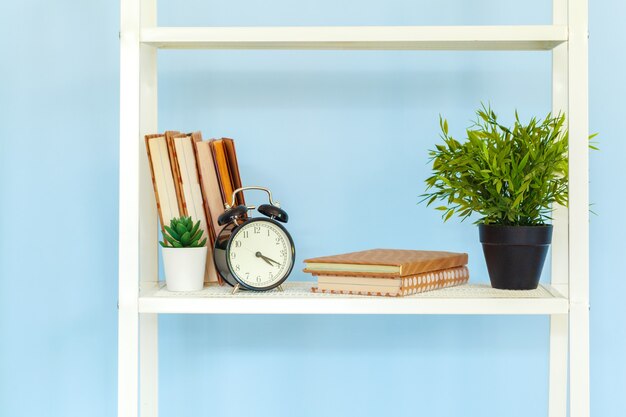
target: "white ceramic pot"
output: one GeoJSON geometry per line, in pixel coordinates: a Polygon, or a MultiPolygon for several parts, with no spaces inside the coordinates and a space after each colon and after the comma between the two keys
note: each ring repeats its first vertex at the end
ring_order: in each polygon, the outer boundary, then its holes
{"type": "Polygon", "coordinates": [[[162,250],[167,288],[170,291],[197,291],[203,288],[207,254],[207,247],[185,248],[162,247],[162,250]]]}

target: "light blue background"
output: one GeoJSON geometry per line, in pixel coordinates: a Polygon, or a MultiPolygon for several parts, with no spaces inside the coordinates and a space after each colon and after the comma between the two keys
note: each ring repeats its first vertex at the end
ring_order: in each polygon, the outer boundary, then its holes
{"type": "MultiPolygon", "coordinates": [[[[268,185],[288,210],[299,258],[373,247],[437,248],[470,252],[473,280],[484,281],[486,276],[474,226],[453,221],[443,224],[434,210],[416,205],[428,171],[426,150],[437,140],[437,114],[448,116],[453,133],[461,135],[481,100],[490,102],[507,121],[516,107],[524,118],[545,113],[550,109],[550,57],[549,53],[314,51],[166,52],[160,53],[159,129],[202,130],[206,138],[224,136],[236,138],[244,182],[268,185]]],[[[118,128],[118,50],[119,5],[114,1],[4,1],[0,5],[0,254],[0,416],[114,416],[116,412],[116,356],[118,128]]],[[[176,417],[203,415],[224,416],[534,416],[547,415],[547,317],[382,317],[166,316],[161,319],[161,415],[176,417]]],[[[626,86],[622,78],[625,4],[617,0],[590,2],[590,130],[600,132],[602,151],[591,156],[591,199],[598,215],[591,218],[591,388],[593,417],[614,417],[626,415],[626,319],[626,306],[619,301],[626,288],[621,260],[626,257],[622,159],[626,146],[621,134],[626,86]]],[[[278,25],[547,24],[551,20],[550,3],[539,0],[525,1],[311,1],[182,2],[170,0],[160,2],[160,25],[278,25]]]]}

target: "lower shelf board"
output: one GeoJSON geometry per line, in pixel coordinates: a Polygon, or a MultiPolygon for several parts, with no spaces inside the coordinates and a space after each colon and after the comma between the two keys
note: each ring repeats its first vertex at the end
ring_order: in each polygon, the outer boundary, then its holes
{"type": "Polygon", "coordinates": [[[540,286],[537,290],[523,291],[509,291],[492,289],[488,284],[470,284],[436,290],[405,297],[380,297],[343,295],[312,293],[310,289],[316,283],[308,282],[289,281],[283,284],[284,291],[254,292],[241,291],[232,295],[232,288],[228,286],[208,285],[202,291],[188,292],[171,292],[166,289],[163,283],[142,285],[138,302],[139,313],[186,314],[501,314],[536,315],[567,314],[569,309],[569,301],[550,286],[540,286]]]}

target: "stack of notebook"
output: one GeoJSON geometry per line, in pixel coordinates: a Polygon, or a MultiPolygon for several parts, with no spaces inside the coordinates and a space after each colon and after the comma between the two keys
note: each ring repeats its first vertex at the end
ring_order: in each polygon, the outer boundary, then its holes
{"type": "Polygon", "coordinates": [[[469,281],[469,272],[467,267],[468,255],[464,253],[433,251],[376,249],[304,260],[306,267],[304,271],[317,277],[317,285],[312,288],[314,292],[361,295],[392,296],[404,296],[446,287],[464,284],[469,281]]]}
{"type": "MultiPolygon", "coordinates": [[[[221,278],[216,271],[213,260],[212,247],[220,228],[216,220],[224,210],[224,203],[231,203],[233,190],[242,187],[233,139],[223,138],[218,140],[202,141],[201,132],[184,134],[174,131],[168,131],[163,134],[146,135],[145,139],[158,213],[161,226],[169,224],[172,218],[183,216],[191,216],[194,221],[200,221],[200,227],[208,238],[207,265],[205,276],[205,282],[221,282],[221,278]]],[[[236,204],[245,204],[243,195],[238,193],[236,204]]]]}

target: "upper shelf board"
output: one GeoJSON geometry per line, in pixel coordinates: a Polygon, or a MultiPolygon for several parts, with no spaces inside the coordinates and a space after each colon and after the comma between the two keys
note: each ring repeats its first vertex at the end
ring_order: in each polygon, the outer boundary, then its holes
{"type": "Polygon", "coordinates": [[[322,50],[550,50],[569,39],[567,26],[550,25],[536,26],[428,26],[300,27],[164,27],[144,28],[141,32],[141,43],[164,49],[263,49],[322,50]]]}

